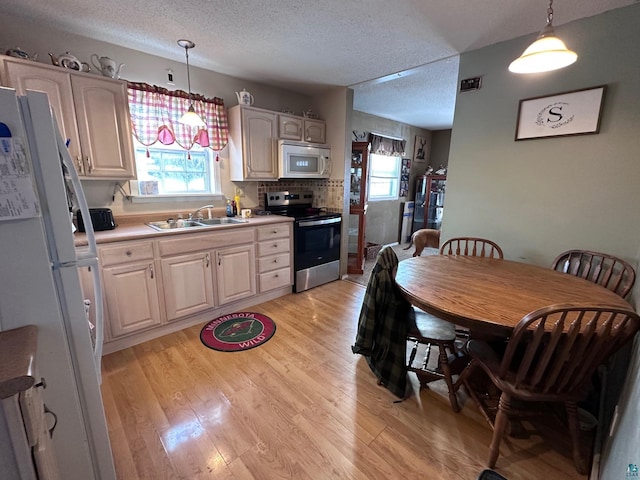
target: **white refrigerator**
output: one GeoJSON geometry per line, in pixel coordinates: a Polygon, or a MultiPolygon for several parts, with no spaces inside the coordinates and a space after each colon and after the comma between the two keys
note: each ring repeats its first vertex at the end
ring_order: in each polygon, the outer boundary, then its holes
{"type": "Polygon", "coordinates": [[[89,247],[81,250],[75,248],[70,216],[69,198],[73,198],[85,218],[90,218],[82,189],[64,141],[60,136],[45,93],[29,91],[26,96],[18,96],[13,89],[0,88],[0,153],[0,288],[0,330],[7,330],[26,325],[36,325],[38,329],[38,347],[36,361],[38,376],[44,378],[47,386],[42,392],[46,406],[58,417],[51,438],[61,478],[71,480],[116,479],[100,387],[100,361],[102,350],[102,302],[96,248],[90,221],[86,225],[89,247]],[[93,274],[96,316],[95,342],[92,338],[79,278],[79,268],[90,268],[93,274]],[[67,167],[64,174],[61,162],[67,167]]]}

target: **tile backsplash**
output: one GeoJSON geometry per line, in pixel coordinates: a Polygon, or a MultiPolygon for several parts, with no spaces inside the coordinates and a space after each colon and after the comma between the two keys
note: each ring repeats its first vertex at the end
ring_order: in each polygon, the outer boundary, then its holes
{"type": "Polygon", "coordinates": [[[333,212],[341,213],[343,209],[344,189],[344,180],[328,179],[320,180],[280,180],[276,182],[258,182],[258,189],[259,208],[264,210],[265,204],[264,194],[269,191],[287,191],[296,193],[304,191],[312,191],[314,196],[313,207],[326,207],[328,211],[333,212]]]}

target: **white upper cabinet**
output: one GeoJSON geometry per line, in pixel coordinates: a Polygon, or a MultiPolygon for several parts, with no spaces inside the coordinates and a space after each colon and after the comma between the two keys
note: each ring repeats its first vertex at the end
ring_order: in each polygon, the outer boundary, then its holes
{"type": "Polygon", "coordinates": [[[2,84],[14,88],[22,95],[28,90],[42,91],[47,93],[62,135],[69,141],[69,152],[75,162],[79,175],[86,178],[134,179],[134,157],[129,114],[126,82],[120,81],[10,57],[0,56],[2,84]]]}

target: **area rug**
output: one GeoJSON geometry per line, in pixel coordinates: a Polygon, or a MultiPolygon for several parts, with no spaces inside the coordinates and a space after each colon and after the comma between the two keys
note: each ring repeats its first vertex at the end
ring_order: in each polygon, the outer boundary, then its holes
{"type": "Polygon", "coordinates": [[[242,351],[257,347],[268,341],[275,334],[276,324],[268,317],[259,313],[245,312],[240,312],[221,316],[207,323],[201,330],[200,339],[205,346],[214,350],[228,352],[242,351]]]}

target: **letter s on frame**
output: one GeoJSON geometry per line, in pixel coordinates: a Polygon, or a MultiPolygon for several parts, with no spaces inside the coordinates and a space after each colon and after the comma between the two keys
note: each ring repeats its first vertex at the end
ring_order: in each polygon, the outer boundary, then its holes
{"type": "Polygon", "coordinates": [[[548,122],[553,122],[553,123],[561,121],[563,117],[562,113],[556,111],[558,110],[562,111],[562,106],[557,106],[559,107],[554,107],[550,109],[549,110],[549,115],[547,119],[548,122]],[[556,118],[551,118],[551,116],[558,117],[556,118]]]}

